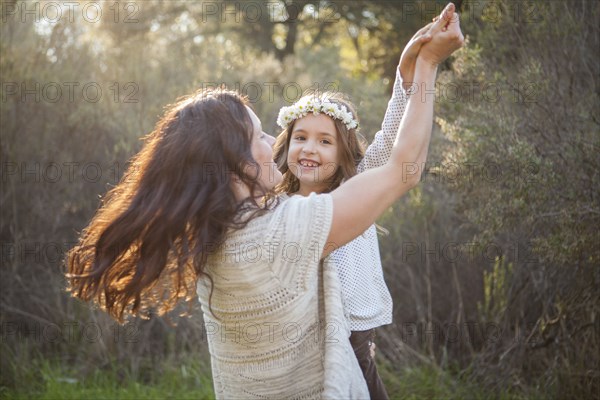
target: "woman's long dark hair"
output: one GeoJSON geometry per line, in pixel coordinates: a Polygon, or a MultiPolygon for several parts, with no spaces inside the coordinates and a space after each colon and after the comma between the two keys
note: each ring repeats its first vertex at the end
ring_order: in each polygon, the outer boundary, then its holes
{"type": "Polygon", "coordinates": [[[243,227],[237,216],[241,207],[232,190],[232,181],[238,178],[249,186],[252,194],[260,189],[256,177],[247,172],[260,170],[251,155],[252,123],[246,108],[247,100],[236,93],[222,89],[202,91],[181,100],[169,108],[152,133],[148,135],[141,151],[135,156],[120,183],[108,193],[99,210],[81,236],[78,245],[69,252],[66,263],[71,293],[82,300],[94,300],[114,318],[121,321],[128,315],[164,314],[172,309],[181,299],[189,300],[195,296],[197,278],[207,276],[204,271],[208,256],[222,245],[229,230],[243,227]]]}

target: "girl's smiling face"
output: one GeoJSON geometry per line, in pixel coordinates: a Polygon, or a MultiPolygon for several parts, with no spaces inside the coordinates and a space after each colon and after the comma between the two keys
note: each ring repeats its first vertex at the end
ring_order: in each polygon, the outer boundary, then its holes
{"type": "Polygon", "coordinates": [[[307,195],[311,192],[321,193],[327,189],[338,168],[338,134],[333,120],[323,113],[316,115],[310,113],[295,122],[291,134],[287,159],[287,163],[291,172],[297,177],[300,183],[299,194],[307,195]]]}

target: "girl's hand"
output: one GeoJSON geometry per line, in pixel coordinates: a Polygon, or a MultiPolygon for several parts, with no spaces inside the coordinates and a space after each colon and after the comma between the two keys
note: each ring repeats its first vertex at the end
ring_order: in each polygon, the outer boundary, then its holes
{"type": "Polygon", "coordinates": [[[369,342],[369,350],[371,358],[374,359],[375,355],[376,346],[374,342],[369,342]]]}
{"type": "Polygon", "coordinates": [[[460,29],[459,18],[458,13],[455,13],[455,4],[449,3],[444,10],[439,18],[435,19],[428,33],[432,37],[430,41],[423,46],[418,54],[417,58],[433,66],[437,66],[464,44],[464,37],[460,29]]]}
{"type": "Polygon", "coordinates": [[[401,56],[398,68],[403,82],[403,88],[410,93],[410,89],[413,83],[415,69],[417,56],[423,45],[432,39],[430,32],[429,32],[434,23],[433,22],[418,30],[410,40],[404,49],[401,56]]]}

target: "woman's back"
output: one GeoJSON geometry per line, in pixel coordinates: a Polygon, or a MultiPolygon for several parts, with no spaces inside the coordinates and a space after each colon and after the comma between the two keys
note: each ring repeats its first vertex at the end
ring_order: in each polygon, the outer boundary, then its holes
{"type": "Polygon", "coordinates": [[[348,328],[345,324],[341,304],[339,284],[335,275],[322,268],[320,259],[330,228],[332,216],[332,201],[329,195],[313,195],[306,198],[285,199],[275,210],[251,220],[245,228],[229,235],[225,244],[207,262],[207,272],[212,278],[212,297],[208,278],[198,282],[198,295],[202,304],[217,396],[225,398],[245,397],[296,398],[345,397],[351,396],[368,397],[360,370],[347,340],[348,328]],[[329,378],[324,388],[325,377],[328,371],[339,375],[341,379],[329,378]]]}

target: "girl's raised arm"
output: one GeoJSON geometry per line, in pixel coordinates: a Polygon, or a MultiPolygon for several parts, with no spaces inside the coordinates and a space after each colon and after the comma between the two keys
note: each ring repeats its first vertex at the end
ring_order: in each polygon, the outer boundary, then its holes
{"type": "Polygon", "coordinates": [[[366,150],[363,158],[357,167],[357,173],[361,173],[367,170],[379,167],[385,164],[389,159],[393,145],[397,135],[399,126],[405,111],[408,97],[402,86],[402,79],[398,71],[396,78],[391,99],[389,100],[385,115],[382,124],[382,129],[376,133],[373,141],[366,150]]]}

